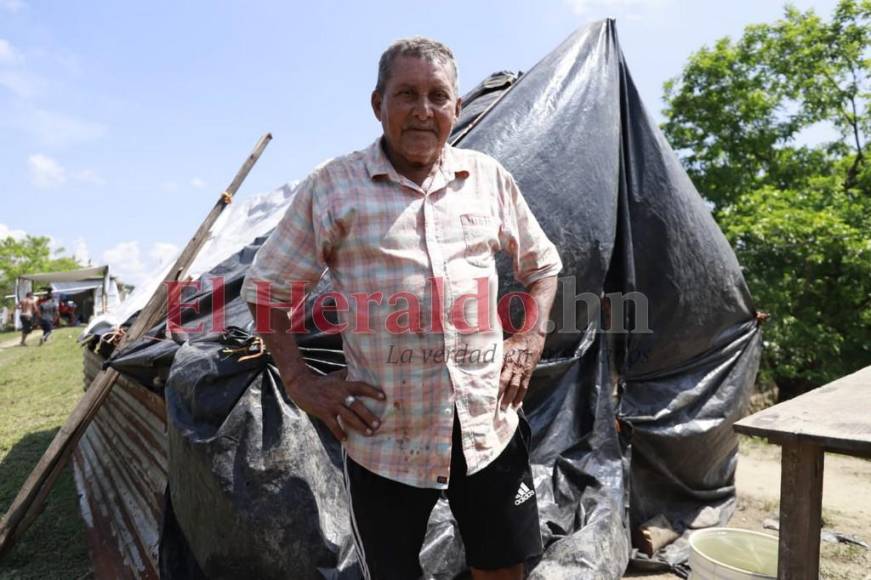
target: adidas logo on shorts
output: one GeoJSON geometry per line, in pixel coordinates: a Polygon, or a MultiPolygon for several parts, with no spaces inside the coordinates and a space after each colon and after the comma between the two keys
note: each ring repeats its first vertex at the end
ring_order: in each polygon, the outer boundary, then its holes
{"type": "Polygon", "coordinates": [[[525,502],[535,494],[534,490],[529,488],[525,483],[521,482],[518,490],[516,494],[514,504],[519,505],[525,502]]]}

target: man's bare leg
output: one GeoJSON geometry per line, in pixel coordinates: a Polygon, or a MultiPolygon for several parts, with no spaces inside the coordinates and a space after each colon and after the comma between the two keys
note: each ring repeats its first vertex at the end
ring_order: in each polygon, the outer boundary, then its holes
{"type": "Polygon", "coordinates": [[[484,570],[473,568],[471,569],[473,580],[522,580],[523,577],[524,565],[521,563],[511,567],[494,570],[484,570]]]}

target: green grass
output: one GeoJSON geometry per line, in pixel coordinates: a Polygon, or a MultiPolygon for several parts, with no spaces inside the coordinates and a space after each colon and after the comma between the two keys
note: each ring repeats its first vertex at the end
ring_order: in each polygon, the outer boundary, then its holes
{"type": "MultiPolygon", "coordinates": [[[[0,511],[5,513],[24,481],[82,394],[83,377],[82,352],[75,340],[82,328],[61,328],[45,346],[38,346],[39,330],[30,335],[27,347],[0,348],[0,477],[0,511]]],[[[71,471],[67,468],[49,495],[44,511],[11,551],[0,559],[0,579],[76,579],[88,576],[91,568],[86,546],[84,525],[78,511],[77,497],[71,471]]],[[[9,339],[13,334],[1,333],[0,341],[9,339]]]]}

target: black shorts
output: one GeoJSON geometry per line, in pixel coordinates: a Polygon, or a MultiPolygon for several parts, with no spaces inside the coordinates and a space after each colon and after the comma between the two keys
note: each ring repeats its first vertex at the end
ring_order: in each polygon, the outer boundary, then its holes
{"type": "Polygon", "coordinates": [[[28,334],[32,331],[33,325],[33,321],[31,316],[20,316],[20,320],[22,327],[22,331],[24,334],[28,334]]]}
{"type": "Polygon", "coordinates": [[[349,496],[352,531],[365,578],[381,580],[408,580],[422,576],[419,557],[430,513],[439,498],[445,493],[458,526],[465,548],[467,564],[471,567],[488,570],[510,567],[540,555],[542,551],[538,512],[529,460],[530,428],[521,412],[520,425],[504,451],[481,471],[467,476],[467,466],[460,442],[459,423],[455,416],[449,486],[447,491],[409,486],[372,473],[345,455],[345,482],[349,496]]]}

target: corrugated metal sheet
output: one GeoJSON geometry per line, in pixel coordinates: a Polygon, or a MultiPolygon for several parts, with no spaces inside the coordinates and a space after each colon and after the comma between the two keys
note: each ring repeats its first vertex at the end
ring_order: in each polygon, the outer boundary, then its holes
{"type": "MultiPolygon", "coordinates": [[[[86,524],[90,552],[97,579],[141,578],[158,579],[158,545],[162,506],[167,474],[167,445],[165,407],[163,399],[123,375],[117,382],[79,444],[73,456],[75,482],[80,496],[80,508],[86,524]]],[[[89,351],[84,352],[85,383],[86,387],[101,369],[102,358],[89,351]]]]}

